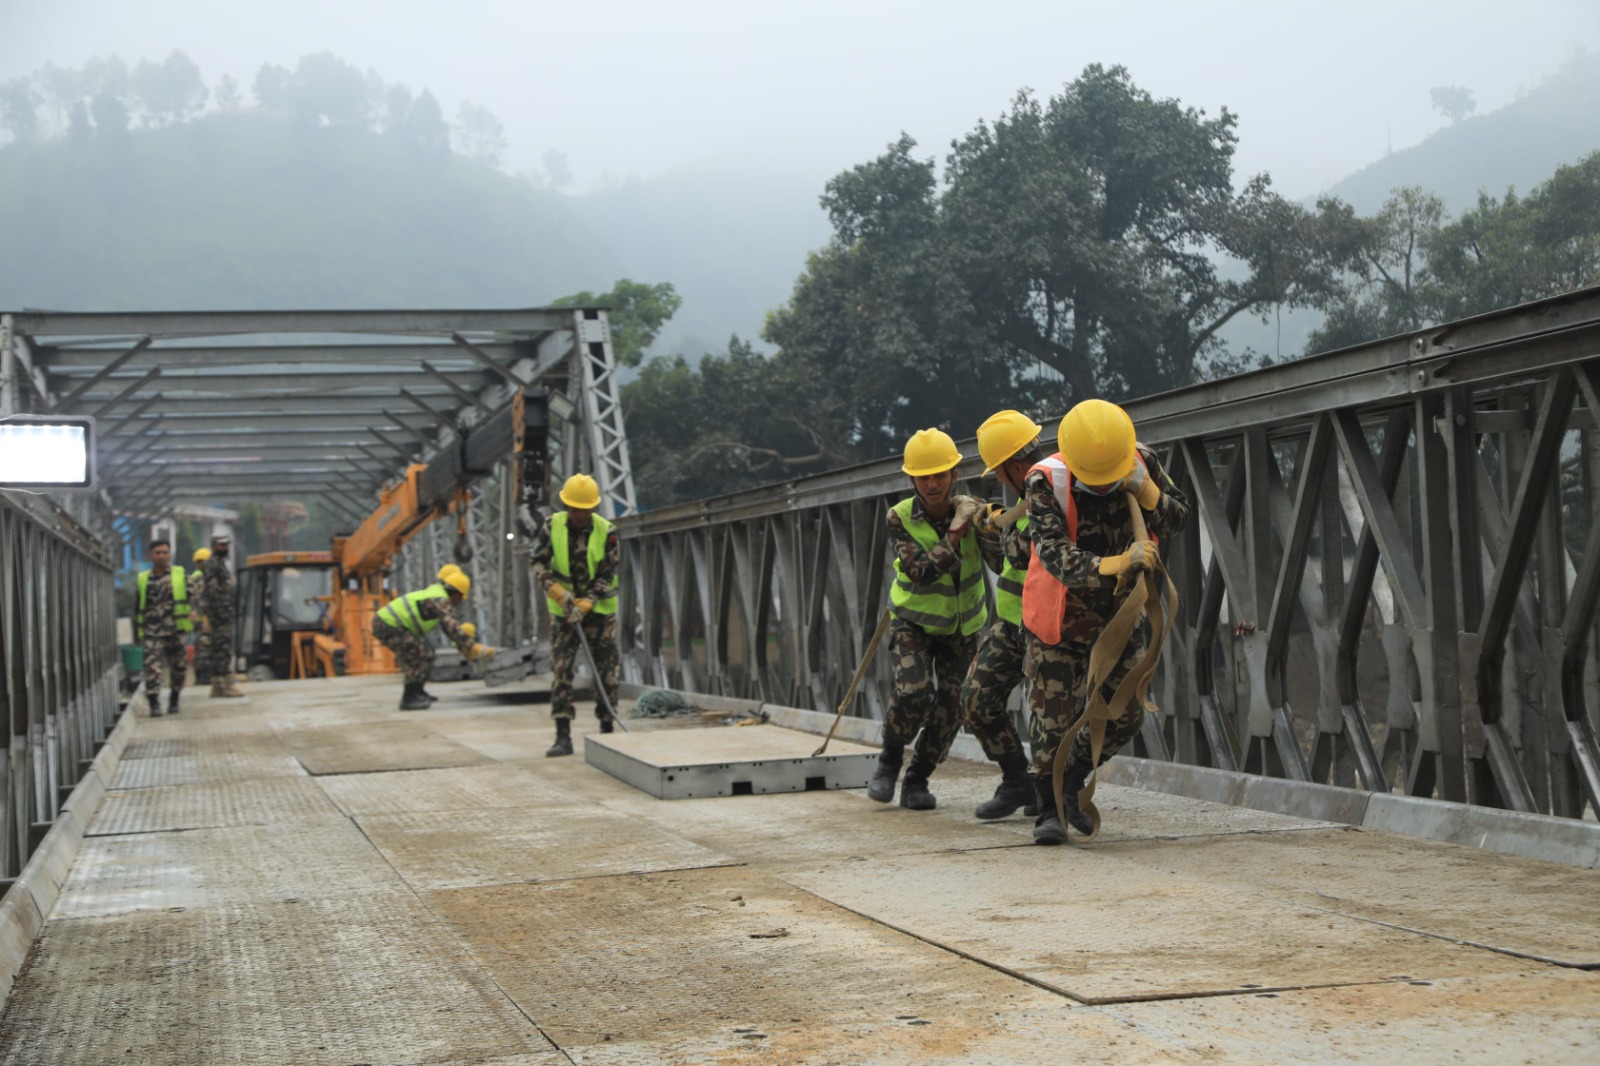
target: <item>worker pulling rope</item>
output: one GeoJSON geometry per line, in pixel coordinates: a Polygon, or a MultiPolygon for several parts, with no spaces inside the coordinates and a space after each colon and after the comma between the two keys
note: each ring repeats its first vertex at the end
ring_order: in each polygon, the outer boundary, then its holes
{"type": "Polygon", "coordinates": [[[1066,824],[1063,782],[1075,739],[1087,725],[1090,732],[1091,770],[1077,797],[1078,808],[1092,820],[1094,830],[1085,839],[1097,838],[1102,819],[1093,801],[1107,723],[1121,718],[1132,699],[1137,699],[1146,712],[1159,713],[1159,708],[1148,694],[1172,619],[1178,610],[1177,590],[1154,548],[1146,527],[1140,505],[1132,493],[1126,494],[1137,545],[1145,545],[1149,562],[1123,572],[1118,582],[1118,595],[1127,589],[1127,594],[1116,614],[1101,632],[1090,652],[1089,669],[1080,683],[1080,692],[1087,692],[1085,710],[1071,726],[1056,751],[1052,769],[1052,788],[1058,817],[1066,824]],[[1131,667],[1108,703],[1102,688],[1119,663],[1143,616],[1149,620],[1151,633],[1147,652],[1131,667]]]}

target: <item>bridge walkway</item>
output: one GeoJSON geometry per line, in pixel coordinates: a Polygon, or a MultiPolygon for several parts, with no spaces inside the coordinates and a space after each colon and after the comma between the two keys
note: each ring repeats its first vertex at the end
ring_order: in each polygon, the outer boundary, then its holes
{"type": "Polygon", "coordinates": [[[660,802],[572,758],[548,760],[549,714],[532,696],[450,684],[432,711],[399,714],[392,678],[252,685],[248,702],[191,697],[180,717],[124,722],[116,771],[0,1021],[0,1064],[82,1063],[423,1064],[842,1063],[1344,1061],[1595,1062],[1600,1019],[1600,872],[1107,786],[1103,840],[1087,847],[1035,848],[1024,817],[979,824],[969,812],[995,783],[991,769],[951,762],[934,779],[940,810],[926,814],[872,804],[858,790],[660,802]]]}

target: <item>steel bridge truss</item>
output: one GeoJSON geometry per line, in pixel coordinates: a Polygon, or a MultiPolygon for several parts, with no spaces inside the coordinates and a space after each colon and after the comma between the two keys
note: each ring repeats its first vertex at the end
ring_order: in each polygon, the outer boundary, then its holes
{"type": "MultiPolygon", "coordinates": [[[[1194,508],[1191,526],[1165,553],[1183,602],[1158,687],[1165,714],[1149,721],[1134,750],[1150,757],[1279,777],[1575,817],[1600,806],[1596,608],[1600,582],[1600,290],[1592,290],[1168,393],[1128,405],[1144,441],[1155,446],[1194,508]]],[[[631,681],[827,710],[837,707],[887,598],[889,563],[883,511],[910,490],[894,459],[623,520],[623,668],[631,681]]],[[[881,720],[890,688],[884,655],[852,712],[881,720]]],[[[971,459],[960,468],[969,492],[993,494],[971,459]]]]}

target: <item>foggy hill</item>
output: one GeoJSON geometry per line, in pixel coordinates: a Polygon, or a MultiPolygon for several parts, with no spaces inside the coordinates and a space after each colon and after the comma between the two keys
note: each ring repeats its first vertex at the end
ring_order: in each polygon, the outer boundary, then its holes
{"type": "Polygon", "coordinates": [[[1513,186],[1520,195],[1551,176],[1558,166],[1571,164],[1600,147],[1600,54],[1575,56],[1563,69],[1500,109],[1451,124],[1416,145],[1388,155],[1329,187],[1325,194],[1343,199],[1363,214],[1375,213],[1393,188],[1417,185],[1440,196],[1452,214],[1473,206],[1480,190],[1498,198],[1513,186]]]}
{"type": "Polygon", "coordinates": [[[81,134],[39,144],[13,144],[0,150],[0,232],[5,234],[5,255],[0,257],[0,308],[35,307],[59,310],[349,308],[537,305],[581,288],[604,291],[621,269],[600,238],[565,207],[561,198],[461,156],[423,152],[391,136],[360,129],[299,127],[250,113],[231,113],[160,128],[81,134]]]}

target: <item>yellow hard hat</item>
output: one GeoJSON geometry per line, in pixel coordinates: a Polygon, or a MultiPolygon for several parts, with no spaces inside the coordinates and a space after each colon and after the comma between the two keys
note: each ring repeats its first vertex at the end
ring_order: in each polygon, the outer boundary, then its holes
{"type": "Polygon", "coordinates": [[[193,561],[197,563],[203,562],[208,560],[213,556],[210,548],[197,548],[193,555],[193,561]]]}
{"type": "Polygon", "coordinates": [[[568,507],[582,509],[594,509],[600,505],[600,493],[598,484],[594,478],[586,474],[573,474],[566,480],[559,494],[559,499],[568,507]]]}
{"type": "Polygon", "coordinates": [[[453,563],[449,563],[439,569],[437,576],[438,580],[442,582],[446,580],[450,574],[463,572],[460,566],[453,563]]]}
{"type": "Polygon", "coordinates": [[[457,568],[455,572],[442,577],[441,581],[446,585],[456,590],[465,598],[469,593],[471,582],[467,574],[457,568]]]}
{"type": "Polygon", "coordinates": [[[943,431],[931,428],[916,431],[905,446],[902,470],[910,476],[932,475],[953,469],[963,460],[951,437],[943,431]]]}
{"type": "Polygon", "coordinates": [[[1005,410],[992,415],[977,430],[977,442],[980,455],[987,468],[982,473],[988,475],[1040,436],[1042,427],[1020,412],[1013,410],[1005,410]]]}
{"type": "Polygon", "coordinates": [[[461,623],[460,629],[468,638],[474,638],[476,634],[476,625],[470,622],[461,623]]]}
{"type": "Polygon", "coordinates": [[[1086,484],[1098,486],[1117,482],[1129,474],[1135,464],[1136,438],[1133,422],[1122,408],[1105,400],[1084,400],[1072,408],[1062,420],[1058,434],[1059,451],[1073,477],[1086,484]]]}

